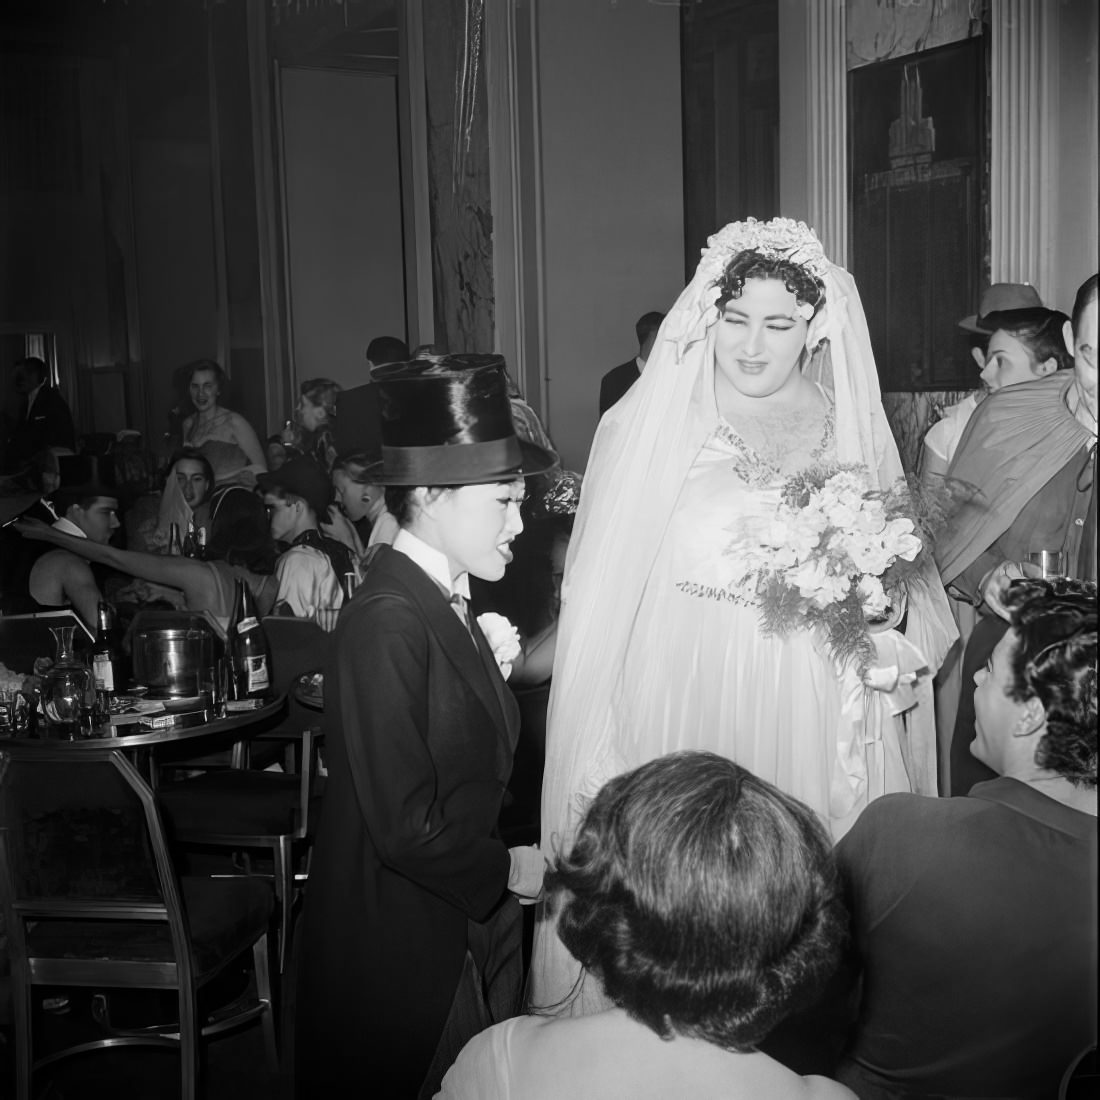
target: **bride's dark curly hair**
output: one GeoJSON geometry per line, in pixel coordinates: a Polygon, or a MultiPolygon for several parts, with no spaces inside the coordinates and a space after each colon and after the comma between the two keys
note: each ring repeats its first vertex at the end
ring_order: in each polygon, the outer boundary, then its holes
{"type": "Polygon", "coordinates": [[[719,311],[723,311],[729,299],[740,297],[747,279],[774,279],[780,281],[795,297],[798,304],[811,305],[815,316],[825,304],[825,283],[803,266],[777,256],[767,256],[755,250],[744,250],[734,256],[717,281],[720,292],[717,304],[719,311]]]}
{"type": "Polygon", "coordinates": [[[820,822],[808,808],[722,756],[704,752],[682,752],[665,756],[609,781],[592,800],[572,848],[546,877],[551,900],[562,905],[557,934],[575,958],[600,978],[610,1000],[665,1039],[680,1035],[698,1038],[732,1051],[751,1051],[785,1015],[812,1001],[836,967],[847,930],[847,916],[839,900],[830,842],[820,822]]]}
{"type": "Polygon", "coordinates": [[[1019,703],[1037,697],[1045,709],[1046,731],[1036,750],[1036,763],[1063,776],[1076,786],[1096,789],[1097,785],[1097,586],[1090,582],[1067,579],[1053,580],[1018,580],[1011,585],[1004,600],[1017,641],[1009,660],[1011,678],[1007,693],[1019,703]]]}

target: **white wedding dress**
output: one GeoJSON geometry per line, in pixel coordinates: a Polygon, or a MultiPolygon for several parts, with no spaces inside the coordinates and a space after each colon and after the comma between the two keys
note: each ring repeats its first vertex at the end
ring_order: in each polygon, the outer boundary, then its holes
{"type": "MultiPolygon", "coordinates": [[[[542,848],[550,860],[569,848],[589,800],[608,778],[675,749],[712,749],[809,804],[839,838],[870,799],[895,789],[935,793],[935,745],[930,678],[956,634],[934,567],[910,587],[905,639],[881,664],[901,656],[927,666],[903,704],[865,686],[853,669],[840,670],[811,633],[798,630],[786,639],[764,636],[752,594],[736,584],[743,570],[727,552],[737,520],[774,509],[782,481],[801,466],[772,460],[794,438],[808,465],[829,460],[865,466],[875,487],[886,490],[903,472],[883,411],[865,319],[851,276],[830,264],[825,274],[826,306],[811,322],[804,376],[818,383],[831,406],[836,429],[778,439],[763,434],[757,451],[719,417],[714,394],[714,325],[718,317],[716,280],[732,255],[751,245],[756,223],[734,223],[711,238],[692,281],[668,313],[639,382],[602,418],[594,441],[566,566],[549,716],[542,808],[542,848]]],[[[560,944],[551,907],[543,905],[536,928],[528,998],[532,1006],[564,1006],[575,1016],[607,1007],[598,986],[560,944]]],[[[782,230],[801,246],[813,235],[792,222],[782,230]]]]}
{"type": "MultiPolygon", "coordinates": [[[[784,639],[763,633],[751,581],[739,584],[743,570],[729,548],[740,520],[774,512],[785,475],[721,419],[690,469],[665,534],[632,631],[614,708],[623,770],[680,749],[706,749],[726,756],[812,807],[837,837],[845,831],[868,800],[887,792],[911,790],[899,740],[900,720],[868,722],[860,750],[866,779],[854,780],[840,755],[842,694],[838,668],[815,635],[799,629],[784,639]]],[[[831,415],[824,436],[810,456],[812,461],[836,461],[831,415]]],[[[875,709],[875,693],[867,690],[861,707],[875,709]]]]}

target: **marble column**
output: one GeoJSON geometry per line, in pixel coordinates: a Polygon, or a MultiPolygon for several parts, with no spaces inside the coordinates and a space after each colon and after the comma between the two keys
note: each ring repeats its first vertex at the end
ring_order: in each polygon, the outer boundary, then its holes
{"type": "Polygon", "coordinates": [[[1049,182],[1057,177],[1052,137],[1057,131],[1057,64],[1051,53],[1057,42],[1058,4],[1043,0],[999,0],[991,6],[991,175],[990,238],[991,281],[1029,282],[1047,301],[1055,286],[1052,272],[1056,190],[1049,182]]]}
{"type": "Polygon", "coordinates": [[[484,0],[431,0],[430,17],[423,20],[423,42],[433,283],[434,339],[436,346],[450,353],[491,351],[494,343],[494,318],[492,220],[490,196],[489,144],[484,47],[484,0]]]}
{"type": "Polygon", "coordinates": [[[841,266],[847,267],[849,252],[848,231],[847,48],[845,0],[816,0],[806,8],[807,120],[808,164],[808,222],[817,232],[830,259],[841,266]]]}

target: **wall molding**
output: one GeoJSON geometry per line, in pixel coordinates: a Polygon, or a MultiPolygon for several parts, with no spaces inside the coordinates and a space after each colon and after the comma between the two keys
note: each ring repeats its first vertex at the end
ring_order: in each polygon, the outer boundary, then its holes
{"type": "Polygon", "coordinates": [[[808,222],[816,231],[830,259],[839,266],[847,267],[849,255],[848,211],[849,207],[847,111],[847,40],[845,0],[814,0],[806,8],[806,107],[808,154],[808,222]]]}
{"type": "Polygon", "coordinates": [[[991,281],[1028,282],[1035,286],[1045,302],[1050,300],[1056,283],[1053,272],[1057,189],[1051,183],[1058,178],[1057,146],[1053,139],[1058,127],[1058,65],[1052,53],[1057,48],[1059,4],[1044,0],[999,0],[991,9],[991,144],[990,249],[991,281]]]}
{"type": "Polygon", "coordinates": [[[504,355],[512,375],[526,399],[546,422],[550,413],[545,348],[545,310],[537,52],[534,5],[505,0],[486,0],[486,66],[492,205],[495,350],[504,355]]]}

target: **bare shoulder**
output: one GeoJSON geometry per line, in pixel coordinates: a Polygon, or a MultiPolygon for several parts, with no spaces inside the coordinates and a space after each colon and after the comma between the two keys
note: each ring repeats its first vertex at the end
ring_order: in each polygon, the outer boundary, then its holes
{"type": "Polygon", "coordinates": [[[40,556],[32,568],[32,577],[49,577],[60,580],[72,577],[84,578],[92,575],[90,566],[87,561],[66,549],[55,548],[40,556]]]}
{"type": "Polygon", "coordinates": [[[238,436],[243,435],[247,437],[255,437],[256,433],[251,424],[245,416],[233,410],[225,410],[228,414],[229,422],[232,432],[238,436]]]}
{"type": "Polygon", "coordinates": [[[844,1085],[831,1079],[815,1075],[803,1077],[804,1089],[804,1097],[808,1100],[858,1100],[857,1095],[844,1085]]]}

